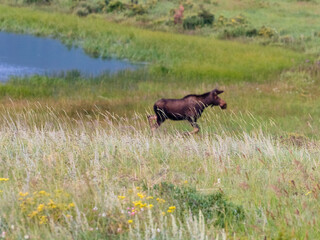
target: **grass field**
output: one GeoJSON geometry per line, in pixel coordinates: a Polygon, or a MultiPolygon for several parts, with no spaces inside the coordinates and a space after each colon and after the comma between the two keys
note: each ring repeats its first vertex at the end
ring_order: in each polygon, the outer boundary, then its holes
{"type": "MultiPolygon", "coordinates": [[[[68,44],[76,44],[83,47],[92,55],[113,56],[148,62],[146,67],[133,72],[125,71],[112,75],[106,74],[93,78],[83,76],[75,71],[54,76],[36,76],[21,78],[12,78],[6,83],[0,85],[0,220],[0,238],[10,239],[232,239],[319,239],[319,168],[320,100],[319,58],[315,53],[317,38],[304,43],[306,48],[297,52],[284,48],[260,45],[267,40],[258,38],[246,44],[234,41],[222,41],[209,34],[212,29],[203,29],[192,32],[195,36],[173,33],[181,30],[172,28],[166,33],[137,28],[138,20],[128,25],[130,18],[120,14],[95,14],[82,18],[70,15],[70,1],[62,0],[50,5],[34,5],[18,8],[0,4],[0,30],[21,32],[57,38],[68,44]],[[152,104],[161,97],[179,98],[190,93],[204,93],[216,87],[226,90],[221,96],[228,104],[227,111],[216,108],[207,109],[199,121],[201,132],[196,136],[185,137],[183,133],[192,129],[187,122],[165,122],[155,136],[151,136],[146,115],[152,112],[152,104]],[[121,24],[108,21],[118,19],[121,24]]],[[[304,21],[309,22],[309,13],[318,11],[315,2],[274,1],[219,1],[218,5],[203,3],[228,17],[244,12],[256,17],[257,27],[269,23],[280,24],[279,13],[273,8],[287,6],[289,10],[282,15],[290,15],[295,23],[306,11],[304,21]],[[294,17],[294,9],[301,5],[300,17],[294,17]],[[270,13],[263,21],[258,15],[270,13]]],[[[161,6],[171,8],[169,2],[158,0],[153,13],[148,14],[154,21],[165,16],[160,14],[161,6]]],[[[295,30],[303,35],[312,28],[301,21],[295,30]]],[[[290,23],[280,23],[287,28],[290,23]]]]}
{"type": "Polygon", "coordinates": [[[0,29],[9,31],[30,33],[58,38],[70,43],[74,42],[82,47],[91,54],[106,57],[114,56],[142,62],[147,62],[151,64],[151,69],[155,74],[168,73],[180,78],[210,82],[229,81],[237,82],[242,81],[262,81],[272,74],[290,66],[297,61],[301,60],[302,56],[296,53],[278,48],[266,48],[256,45],[248,46],[244,44],[233,42],[227,42],[195,36],[189,36],[159,32],[155,32],[116,24],[108,22],[98,17],[81,18],[59,13],[47,13],[33,10],[29,8],[13,8],[1,5],[0,10],[1,15],[0,24],[0,29]]]}
{"type": "Polygon", "coordinates": [[[191,35],[203,35],[215,38],[230,39],[235,39],[247,42],[257,42],[265,44],[278,45],[288,48],[299,49],[299,51],[316,54],[319,50],[320,35],[319,18],[320,7],[319,6],[319,0],[291,0],[279,1],[271,0],[267,1],[257,0],[230,0],[226,1],[222,0],[202,0],[198,1],[192,0],[169,0],[147,0],[137,1],[137,4],[132,4],[130,0],[114,0],[110,1],[96,0],[84,0],[80,1],[66,0],[61,0],[47,1],[51,4],[41,4],[42,0],[1,0],[0,2],[18,6],[28,6],[46,11],[54,11],[83,16],[84,13],[107,19],[113,22],[122,23],[139,27],[170,32],[182,32],[191,35]],[[174,25],[174,13],[181,3],[184,7],[184,19],[192,16],[196,16],[204,10],[214,15],[215,19],[213,26],[200,27],[190,30],[183,29],[182,24],[174,25]],[[122,4],[120,8],[115,7],[110,10],[110,6],[117,6],[116,2],[122,4]],[[252,33],[252,29],[256,31],[257,35],[246,34],[248,31],[252,33]],[[269,32],[263,32],[263,27],[267,28],[269,32]]]}
{"type": "Polygon", "coordinates": [[[29,111],[17,115],[3,111],[1,115],[1,164],[5,170],[1,175],[9,180],[1,180],[1,194],[2,230],[6,232],[9,238],[61,238],[99,239],[107,237],[139,239],[143,238],[170,239],[200,239],[221,237],[252,238],[261,238],[265,236],[277,239],[306,238],[315,239],[319,234],[317,227],[319,223],[318,198],[319,190],[318,157],[318,143],[292,137],[278,139],[260,131],[259,122],[254,117],[249,121],[240,116],[232,115],[232,121],[237,125],[254,124],[252,131],[235,134],[227,130],[224,122],[215,121],[215,128],[212,132],[212,119],[220,119],[219,114],[202,119],[204,132],[199,136],[187,138],[172,130],[172,133],[161,133],[155,138],[151,137],[143,116],[139,115],[129,119],[117,118],[105,112],[94,112],[101,117],[99,122],[86,117],[76,120],[62,116],[55,110],[37,104],[37,109],[44,112],[41,125],[36,113],[29,111]],[[228,203],[243,207],[245,218],[240,220],[227,221],[223,231],[219,225],[213,224],[212,219],[197,219],[197,215],[191,217],[189,212],[182,212],[187,199],[176,202],[172,195],[160,195],[152,186],[165,181],[180,187],[196,186],[198,191],[196,197],[206,203],[199,195],[211,193],[222,193],[228,203]],[[139,204],[135,205],[139,200],[155,207],[141,209],[139,204]],[[135,207],[136,215],[128,214],[127,206],[135,207]],[[166,212],[170,205],[176,207],[174,212],[166,212]],[[161,203],[156,198],[164,199],[165,203],[161,203]],[[151,195],[154,199],[146,198],[151,195]]]}

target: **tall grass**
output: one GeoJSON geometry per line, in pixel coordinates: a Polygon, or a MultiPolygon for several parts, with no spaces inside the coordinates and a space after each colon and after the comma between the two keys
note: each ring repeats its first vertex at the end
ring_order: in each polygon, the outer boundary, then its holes
{"type": "MultiPolygon", "coordinates": [[[[94,109],[98,108],[104,111],[108,111],[123,117],[135,116],[135,112],[144,115],[153,113],[152,104],[160,98],[180,98],[190,93],[199,94],[209,91],[217,87],[226,91],[221,96],[228,104],[228,109],[224,112],[217,107],[206,109],[204,113],[212,122],[214,127],[218,115],[227,129],[241,131],[251,131],[250,123],[243,129],[239,128],[237,123],[231,120],[230,116],[242,114],[248,112],[261,123],[269,124],[271,119],[281,129],[271,128],[265,129],[271,134],[279,134],[280,130],[284,132],[298,134],[318,139],[320,130],[319,125],[319,86],[319,64],[307,63],[298,69],[285,72],[278,76],[273,81],[262,83],[242,83],[223,85],[216,82],[196,84],[174,76],[150,73],[148,70],[142,69],[134,72],[126,71],[113,75],[105,74],[98,77],[90,78],[82,76],[77,72],[71,72],[66,74],[54,76],[37,76],[22,78],[13,78],[8,82],[0,86],[1,107],[13,112],[18,112],[36,109],[31,103],[38,102],[56,108],[59,112],[64,112],[69,116],[77,118],[78,114],[85,114],[95,118],[94,109]]],[[[190,126],[185,123],[176,123],[172,126],[181,129],[185,129],[190,126]]],[[[251,122],[251,117],[247,114],[244,119],[251,122]]],[[[202,117],[199,121],[201,127],[203,123],[202,117]]],[[[171,124],[165,122],[165,126],[171,124]]]]}
{"type": "MultiPolygon", "coordinates": [[[[38,104],[38,108],[42,114],[32,111],[17,113],[1,111],[0,120],[0,161],[1,165],[0,176],[8,181],[0,180],[1,198],[0,204],[1,220],[0,230],[9,238],[14,239],[40,236],[46,238],[82,239],[110,237],[138,239],[151,237],[167,239],[200,239],[224,237],[266,238],[306,238],[316,239],[320,236],[316,227],[319,223],[318,199],[319,195],[319,175],[317,169],[319,165],[318,142],[314,142],[289,138],[277,139],[262,131],[261,125],[257,120],[252,131],[238,134],[225,129],[225,125],[217,121],[214,133],[208,130],[212,124],[210,119],[205,119],[204,130],[200,136],[185,138],[178,130],[165,133],[160,131],[157,136],[152,137],[143,116],[138,114],[131,118],[119,118],[106,112],[96,110],[96,114],[100,116],[98,121],[85,116],[75,119],[67,116],[63,117],[55,109],[45,108],[38,104]],[[161,214],[161,206],[154,199],[154,209],[145,210],[133,218],[128,218],[126,206],[131,204],[130,199],[139,199],[139,194],[154,194],[152,186],[165,181],[180,186],[194,186],[202,194],[221,192],[226,196],[227,200],[243,207],[245,214],[244,222],[234,223],[226,221],[226,229],[209,224],[202,214],[192,216],[186,212],[180,217],[180,208],[178,203],[174,213],[161,214]],[[50,210],[49,205],[42,211],[38,205],[47,203],[50,197],[62,212],[57,221],[55,217],[59,212],[50,210]],[[36,202],[36,214],[47,216],[47,222],[42,223],[28,213],[32,210],[30,201],[36,202]],[[70,210],[66,207],[70,202],[75,206],[70,210]],[[123,201],[118,195],[126,197],[123,201]]],[[[231,120],[244,124],[252,124],[239,116],[234,115],[231,120]]],[[[166,199],[166,204],[170,204],[170,199],[166,199]]]]}
{"type": "Polygon", "coordinates": [[[0,25],[2,30],[25,32],[56,37],[70,43],[75,41],[93,54],[112,55],[150,62],[151,71],[123,72],[116,75],[105,75],[95,78],[85,78],[74,72],[61,76],[37,76],[25,78],[13,78],[6,84],[0,86],[1,105],[0,118],[0,237],[13,239],[32,238],[55,239],[99,239],[104,238],[127,239],[225,239],[230,238],[319,239],[319,212],[319,142],[288,131],[301,132],[315,138],[319,135],[318,91],[319,87],[318,64],[307,63],[297,71],[287,71],[276,77],[275,73],[296,63],[301,59],[301,55],[280,49],[213,40],[209,38],[195,37],[148,31],[107,22],[95,16],[86,19],[60,14],[50,14],[27,8],[13,8],[0,5],[0,25]],[[210,90],[219,84],[226,90],[223,96],[231,109],[224,112],[216,108],[206,111],[200,120],[201,134],[185,138],[183,132],[189,129],[189,125],[166,122],[158,131],[156,136],[152,137],[145,116],[155,100],[161,97],[181,97],[191,92],[198,93],[210,90]],[[185,211],[187,199],[160,196],[154,187],[164,182],[171,183],[179,190],[194,186],[193,199],[204,199],[208,196],[222,196],[217,204],[198,207],[197,211],[185,211]],[[227,216],[227,206],[239,206],[245,215],[237,221],[227,216]],[[214,224],[217,219],[208,219],[201,210],[209,207],[215,218],[223,215],[221,224],[214,224]],[[274,76],[274,81],[268,81],[274,76]]]}
{"type": "Polygon", "coordinates": [[[282,70],[296,64],[301,60],[302,56],[296,53],[278,48],[266,47],[255,45],[246,45],[234,42],[225,42],[209,38],[182,35],[151,31],[109,22],[97,16],[89,17],[85,19],[65,14],[43,12],[29,8],[16,8],[0,5],[0,30],[29,33],[37,35],[48,36],[60,39],[67,43],[79,45],[93,55],[112,56],[127,58],[134,61],[144,61],[149,62],[153,73],[168,73],[186,80],[198,80],[210,82],[217,81],[231,82],[248,81],[261,81],[282,70]]]}

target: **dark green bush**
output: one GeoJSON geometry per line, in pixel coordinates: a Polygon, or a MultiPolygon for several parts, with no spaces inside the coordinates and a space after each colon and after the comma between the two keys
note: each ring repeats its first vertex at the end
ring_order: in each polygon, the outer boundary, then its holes
{"type": "Polygon", "coordinates": [[[203,19],[204,26],[205,25],[212,25],[214,21],[214,15],[209,12],[206,10],[202,9],[202,10],[198,15],[199,17],[203,19]]]}
{"type": "Polygon", "coordinates": [[[183,28],[186,29],[195,29],[197,27],[202,27],[204,26],[204,22],[203,18],[202,18],[198,16],[190,16],[192,17],[188,17],[183,20],[183,28]]]}
{"type": "Polygon", "coordinates": [[[219,38],[222,39],[230,39],[240,37],[253,37],[258,35],[258,30],[254,28],[248,28],[244,26],[235,26],[237,27],[231,26],[233,27],[227,27],[223,29],[219,35],[219,38]]]}
{"type": "Polygon", "coordinates": [[[184,29],[194,29],[197,27],[202,27],[205,25],[212,25],[214,21],[214,15],[209,12],[206,10],[202,9],[201,12],[199,12],[198,16],[194,16],[188,17],[183,20],[183,25],[184,29]]]}
{"type": "Polygon", "coordinates": [[[32,3],[39,4],[47,4],[51,3],[52,0],[24,0],[25,3],[30,4],[34,4],[32,3]]]}
{"type": "Polygon", "coordinates": [[[246,36],[249,37],[253,37],[258,35],[258,33],[257,29],[253,28],[254,29],[250,29],[246,30],[246,36]]]}
{"type": "Polygon", "coordinates": [[[119,1],[110,1],[108,5],[107,6],[107,12],[121,11],[125,9],[125,7],[123,3],[119,1]]]}
{"type": "Polygon", "coordinates": [[[201,211],[204,217],[207,222],[213,221],[214,224],[221,227],[225,227],[227,223],[239,223],[244,220],[245,216],[244,211],[242,207],[226,200],[225,196],[220,192],[208,194],[203,194],[190,187],[178,186],[164,182],[154,186],[155,193],[166,199],[170,199],[172,205],[176,206],[178,212],[182,215],[190,211],[195,216],[199,215],[199,211],[201,211]]]}

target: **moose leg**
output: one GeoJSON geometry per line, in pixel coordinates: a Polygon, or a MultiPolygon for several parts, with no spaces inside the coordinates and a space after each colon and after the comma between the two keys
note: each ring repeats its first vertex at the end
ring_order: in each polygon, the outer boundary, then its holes
{"type": "Polygon", "coordinates": [[[200,129],[199,125],[195,122],[190,122],[193,128],[194,129],[190,132],[189,133],[190,135],[195,134],[197,134],[198,133],[200,129]]]}
{"type": "Polygon", "coordinates": [[[153,125],[152,121],[157,120],[157,116],[155,115],[149,115],[147,116],[150,127],[151,128],[152,128],[154,124],[153,125]]]}
{"type": "Polygon", "coordinates": [[[149,115],[148,118],[149,124],[153,135],[154,133],[154,131],[160,126],[163,121],[161,121],[161,119],[156,115],[149,115]],[[157,122],[153,123],[154,119],[157,122]]]}

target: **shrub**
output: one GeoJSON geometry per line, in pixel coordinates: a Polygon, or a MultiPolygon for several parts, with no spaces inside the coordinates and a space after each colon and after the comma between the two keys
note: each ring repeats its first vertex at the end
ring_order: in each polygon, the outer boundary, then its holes
{"type": "Polygon", "coordinates": [[[129,5],[130,12],[126,15],[131,16],[142,15],[146,13],[147,13],[147,11],[142,5],[136,4],[131,4],[133,5],[129,5]]]}
{"type": "Polygon", "coordinates": [[[258,33],[257,29],[253,28],[254,29],[250,29],[246,30],[246,36],[249,37],[253,37],[258,35],[258,33]]]}
{"type": "Polygon", "coordinates": [[[242,206],[236,205],[226,200],[223,194],[219,192],[215,193],[208,194],[204,194],[197,192],[194,188],[183,186],[177,186],[164,182],[153,187],[157,194],[168,200],[171,199],[171,204],[177,207],[182,215],[190,211],[195,216],[199,215],[199,211],[201,211],[206,221],[213,221],[216,226],[225,227],[225,224],[229,222],[238,223],[243,220],[244,220],[245,216],[242,206]]]}
{"type": "Polygon", "coordinates": [[[212,25],[214,21],[214,15],[209,12],[206,10],[202,9],[202,10],[198,15],[199,17],[203,19],[204,26],[205,25],[212,25]]]}
{"type": "Polygon", "coordinates": [[[239,26],[235,27],[228,27],[224,29],[223,30],[219,35],[219,38],[222,39],[228,39],[240,37],[244,36],[245,37],[253,37],[258,35],[258,33],[257,29],[253,28],[251,29],[250,27],[249,29],[244,26],[239,26]]]}
{"type": "Polygon", "coordinates": [[[121,11],[125,9],[125,7],[123,3],[119,1],[111,1],[107,6],[107,12],[121,11]]]}
{"type": "Polygon", "coordinates": [[[198,16],[192,16],[190,17],[189,17],[185,19],[184,18],[183,24],[183,28],[186,29],[195,29],[197,27],[202,27],[204,26],[204,22],[203,18],[202,18],[198,16]]]}
{"type": "Polygon", "coordinates": [[[198,16],[192,16],[187,18],[183,21],[183,25],[184,29],[194,29],[197,27],[202,27],[205,25],[212,25],[214,21],[214,15],[209,12],[206,10],[202,9],[198,16]]]}
{"type": "Polygon", "coordinates": [[[262,26],[259,30],[259,34],[258,32],[259,36],[260,36],[264,37],[269,38],[276,36],[277,34],[275,30],[269,27],[262,26]]]}
{"type": "Polygon", "coordinates": [[[105,6],[105,3],[101,1],[102,2],[91,3],[83,1],[82,1],[75,5],[74,10],[75,14],[82,17],[86,16],[89,14],[93,13],[97,13],[102,12],[105,6]]]}
{"type": "Polygon", "coordinates": [[[183,17],[184,9],[183,5],[180,5],[178,9],[175,10],[174,19],[174,23],[177,24],[181,24],[182,22],[183,17]]]}
{"type": "Polygon", "coordinates": [[[103,1],[99,1],[101,2],[92,3],[89,5],[88,6],[89,9],[91,13],[101,13],[104,9],[106,5],[103,1]]]}
{"type": "Polygon", "coordinates": [[[89,10],[87,8],[83,7],[78,7],[74,9],[74,13],[79,16],[82,17],[84,17],[88,15],[89,14],[90,14],[89,10]]]}
{"type": "Polygon", "coordinates": [[[51,3],[52,0],[24,0],[25,3],[30,4],[34,4],[32,3],[39,4],[47,4],[51,3]]]}
{"type": "Polygon", "coordinates": [[[245,27],[248,22],[246,18],[244,16],[240,15],[236,16],[232,18],[227,18],[221,15],[219,17],[216,25],[221,27],[225,27],[225,26],[229,27],[240,26],[240,25],[245,27]]]}

